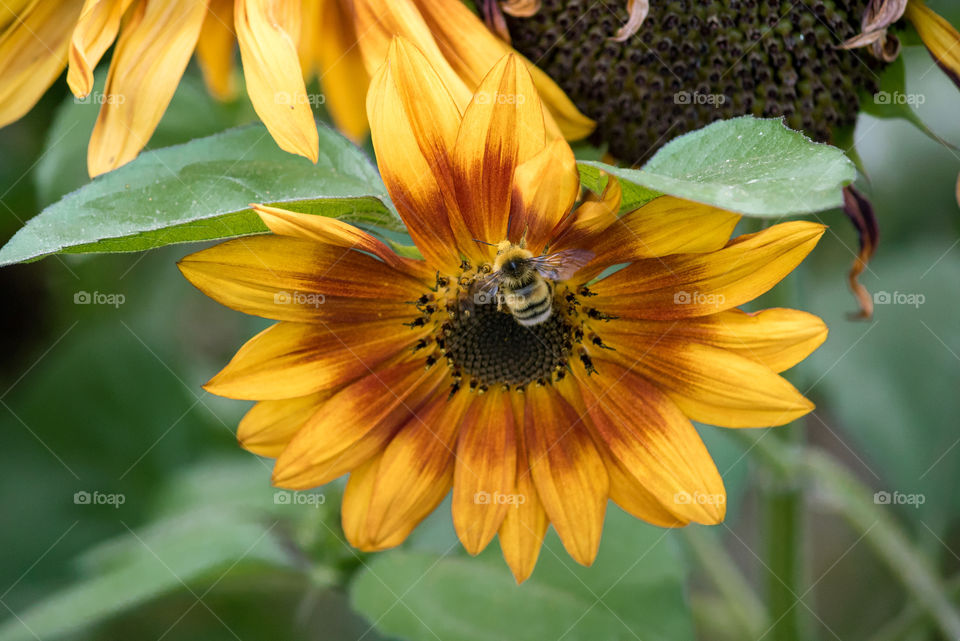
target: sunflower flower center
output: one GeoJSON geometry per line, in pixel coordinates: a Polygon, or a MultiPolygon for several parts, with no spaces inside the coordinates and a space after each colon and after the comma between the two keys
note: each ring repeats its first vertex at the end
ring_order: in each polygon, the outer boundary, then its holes
{"type": "Polygon", "coordinates": [[[533,325],[520,324],[506,305],[476,297],[478,278],[490,272],[489,264],[473,270],[465,263],[459,276],[438,276],[436,288],[413,302],[422,315],[406,325],[413,327],[435,326],[436,332],[414,345],[414,351],[423,351],[428,369],[443,359],[452,376],[451,394],[462,388],[482,392],[492,387],[522,391],[530,383],[545,385],[563,378],[568,372],[571,358],[579,360],[589,372],[594,369],[583,343],[587,322],[604,316],[592,308],[584,308],[582,298],[591,294],[583,285],[575,291],[563,283],[555,283],[550,300],[551,314],[542,321],[533,325]]]}

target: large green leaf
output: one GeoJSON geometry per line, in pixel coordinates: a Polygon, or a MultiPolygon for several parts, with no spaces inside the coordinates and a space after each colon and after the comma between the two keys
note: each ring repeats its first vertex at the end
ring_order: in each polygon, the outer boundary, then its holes
{"type": "Polygon", "coordinates": [[[359,149],[330,128],[319,124],[320,158],[316,166],[305,159],[280,150],[262,125],[258,125],[229,131],[168,148],[143,153],[135,161],[98,178],[49,207],[28,222],[0,252],[0,265],[28,261],[57,252],[68,253],[138,251],[175,243],[228,237],[265,232],[265,227],[249,207],[250,203],[282,203],[291,210],[337,217],[353,222],[400,229],[399,221],[388,205],[387,194],[374,166],[359,149]]]}
{"type": "Polygon", "coordinates": [[[776,217],[811,213],[842,206],[842,187],[855,179],[855,167],[839,149],[812,141],[802,134],[785,127],[780,119],[759,119],[747,116],[716,123],[676,138],[661,149],[640,169],[620,168],[593,161],[581,161],[579,166],[603,171],[620,179],[623,187],[625,208],[638,206],[657,192],[676,196],[756,217],[776,217]]]}
{"type": "Polygon", "coordinates": [[[476,558],[409,551],[394,551],[377,556],[353,583],[351,593],[355,608],[369,618],[381,632],[413,641],[452,639],[463,641],[563,639],[567,641],[640,638],[649,641],[681,641],[694,638],[683,587],[685,570],[670,532],[641,523],[611,506],[598,558],[591,568],[580,567],[569,558],[556,536],[549,534],[532,578],[518,587],[500,555],[493,549],[476,558]]]}

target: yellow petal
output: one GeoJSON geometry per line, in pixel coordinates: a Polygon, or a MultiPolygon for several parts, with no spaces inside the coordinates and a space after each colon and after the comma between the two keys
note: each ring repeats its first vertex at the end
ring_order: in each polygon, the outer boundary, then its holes
{"type": "Polygon", "coordinates": [[[775,225],[758,233],[740,236],[719,251],[702,254],[680,254],[638,261],[589,287],[597,296],[590,299],[590,305],[610,315],[661,320],[688,318],[712,314],[741,305],[767,291],[794,269],[813,248],[826,229],[823,225],[802,221],[795,221],[775,225]]]}
{"type": "MultiPolygon", "coordinates": [[[[523,497],[523,501],[508,509],[498,532],[499,540],[503,555],[518,583],[525,581],[531,574],[535,566],[549,522],[545,511],[537,493],[531,473],[522,428],[517,433],[517,470],[514,488],[510,494],[517,497],[523,497]]],[[[511,399],[514,412],[514,425],[523,426],[523,400],[514,395],[511,399]]]]}
{"type": "Polygon", "coordinates": [[[37,0],[6,0],[0,4],[0,30],[4,29],[13,22],[20,19],[24,16],[26,7],[37,0]]]}
{"type": "Polygon", "coordinates": [[[595,432],[613,457],[620,465],[620,470],[635,482],[644,486],[667,511],[680,519],[709,524],[722,522],[725,512],[725,492],[722,480],[710,455],[693,426],[673,402],[635,371],[605,361],[600,364],[603,375],[578,378],[595,432]]]}
{"type": "Polygon", "coordinates": [[[409,532],[397,531],[389,538],[375,543],[367,537],[366,530],[369,508],[374,492],[374,487],[383,455],[378,453],[352,471],[344,492],[341,512],[342,526],[345,536],[352,546],[364,551],[375,551],[396,546],[403,542],[409,532]]]}
{"type": "Polygon", "coordinates": [[[588,192],[588,198],[575,210],[558,224],[553,233],[554,238],[551,243],[551,248],[556,250],[582,247],[591,238],[617,222],[622,195],[619,181],[614,178],[608,178],[606,185],[602,194],[598,199],[592,192],[588,192]]]}
{"type": "Polygon", "coordinates": [[[513,194],[510,213],[509,238],[519,238],[525,235],[528,247],[535,255],[540,254],[557,224],[569,213],[579,192],[579,176],[574,155],[568,144],[562,138],[556,138],[540,152],[515,168],[513,194]]]}
{"type": "Polygon", "coordinates": [[[72,35],[69,57],[69,67],[66,81],[74,95],[81,98],[87,96],[93,88],[93,71],[107,49],[114,41],[119,30],[121,18],[132,0],[86,0],[79,19],[72,35]]]}
{"type": "Polygon", "coordinates": [[[910,0],[907,6],[905,14],[917,30],[924,44],[929,50],[935,61],[954,83],[960,86],[960,33],[946,20],[927,7],[923,0],[910,0]]]}
{"type": "Polygon", "coordinates": [[[453,523],[459,538],[467,552],[475,555],[482,551],[497,532],[508,509],[520,499],[509,494],[515,488],[516,464],[516,439],[513,413],[507,393],[491,390],[478,399],[465,417],[457,444],[452,507],[453,523]]]}
{"type": "Polygon", "coordinates": [[[48,0],[33,0],[19,11],[0,36],[0,128],[18,119],[30,110],[53,83],[66,65],[70,36],[82,8],[82,0],[71,0],[56,2],[48,0]]]}
{"type": "Polygon", "coordinates": [[[255,110],[281,149],[304,156],[316,164],[318,158],[318,133],[300,68],[297,46],[300,29],[300,0],[237,0],[235,23],[248,94],[255,110]]]}
{"type": "Polygon", "coordinates": [[[461,264],[458,247],[477,259],[482,256],[467,231],[457,207],[451,156],[461,118],[460,113],[447,89],[422,53],[405,39],[397,38],[393,42],[386,62],[375,75],[368,92],[367,109],[370,119],[372,140],[381,174],[391,198],[421,253],[432,266],[454,270],[461,264]]]}
{"type": "Polygon", "coordinates": [[[740,215],[706,205],[669,196],[662,196],[625,215],[583,243],[583,248],[593,251],[597,257],[590,265],[592,273],[598,273],[608,266],[644,259],[683,253],[705,253],[721,249],[726,245],[735,226],[740,219],[740,215]]]}
{"type": "Polygon", "coordinates": [[[461,213],[473,238],[496,244],[506,238],[515,170],[541,152],[546,143],[542,106],[526,67],[516,55],[508,55],[501,59],[482,81],[464,115],[457,137],[454,156],[457,179],[455,186],[461,213]]]}
{"type": "Polygon", "coordinates": [[[238,425],[237,438],[242,448],[261,456],[277,458],[296,433],[306,422],[336,390],[325,391],[297,398],[278,400],[261,401],[248,411],[238,425]]]}
{"type": "Polygon", "coordinates": [[[607,499],[608,479],[605,467],[590,438],[583,420],[557,391],[532,386],[527,390],[524,437],[526,441],[531,471],[538,494],[549,517],[569,554],[581,565],[592,565],[599,545],[607,499]]]}
{"type": "MultiPolygon", "coordinates": [[[[318,74],[324,91],[325,104],[336,126],[355,142],[362,142],[369,130],[365,104],[371,74],[367,72],[360,50],[354,24],[342,2],[335,0],[319,0],[320,11],[318,17],[319,33],[314,44],[318,74]]],[[[303,42],[303,49],[307,48],[309,43],[303,42]]]]}
{"type": "Polygon", "coordinates": [[[394,270],[380,261],[359,252],[329,245],[281,236],[254,236],[225,242],[185,257],[177,264],[185,277],[205,294],[224,305],[245,313],[281,320],[300,322],[314,322],[350,319],[354,322],[391,319],[410,320],[415,315],[409,302],[423,294],[423,285],[410,277],[394,270]]]}
{"type": "Polygon", "coordinates": [[[210,0],[208,12],[203,24],[196,48],[197,59],[207,87],[211,94],[218,100],[227,101],[234,99],[239,89],[235,69],[236,35],[234,31],[234,0],[210,0]]]}
{"type": "Polygon", "coordinates": [[[665,336],[678,341],[693,341],[725,349],[762,364],[776,372],[781,372],[797,364],[808,356],[823,343],[829,331],[821,319],[809,313],[790,309],[775,308],[749,314],[737,309],[677,322],[619,318],[604,329],[604,335],[620,334],[625,341],[652,344],[665,336]]]}
{"type": "Polygon", "coordinates": [[[378,548],[401,533],[406,537],[420,521],[432,512],[449,491],[453,478],[455,441],[465,411],[474,396],[462,392],[448,399],[448,391],[442,388],[439,394],[421,411],[418,419],[413,420],[396,435],[387,447],[377,472],[362,528],[352,539],[365,538],[365,545],[378,548]]]}
{"type": "Polygon", "coordinates": [[[229,398],[253,400],[284,399],[302,396],[341,385],[371,372],[388,359],[401,353],[433,328],[406,329],[394,320],[383,321],[306,324],[302,323],[279,323],[259,333],[241,348],[226,367],[204,386],[208,392],[229,398]]]}
{"type": "MultiPolygon", "coordinates": [[[[478,87],[482,79],[504,54],[514,51],[487,29],[483,22],[458,0],[414,0],[444,56],[456,72],[465,82],[468,89],[473,90],[478,87]]],[[[523,59],[541,98],[549,110],[548,129],[569,140],[578,140],[590,134],[594,127],[594,122],[580,113],[558,85],[545,73],[529,61],[523,59]]]]}
{"type": "Polygon", "coordinates": [[[273,484],[290,489],[302,489],[323,485],[354,469],[382,449],[401,428],[416,418],[424,404],[437,390],[446,375],[445,368],[436,367],[424,372],[421,358],[384,368],[349,385],[334,395],[307,421],[279,456],[273,472],[273,484]]]}
{"type": "Polygon", "coordinates": [[[171,0],[167,2],[152,2],[139,4],[129,15],[115,46],[106,84],[105,97],[88,146],[88,170],[92,177],[116,168],[132,160],[147,143],[172,98],[196,44],[206,13],[206,3],[192,0],[171,0]]]}
{"type": "Polygon", "coordinates": [[[635,337],[619,336],[606,332],[603,337],[605,342],[617,351],[606,352],[601,358],[612,359],[644,376],[671,397],[687,417],[700,422],[725,427],[766,427],[786,424],[812,411],[815,406],[795,389],[788,381],[758,362],[726,350],[693,342],[663,338],[653,344],[645,344],[635,337]]]}

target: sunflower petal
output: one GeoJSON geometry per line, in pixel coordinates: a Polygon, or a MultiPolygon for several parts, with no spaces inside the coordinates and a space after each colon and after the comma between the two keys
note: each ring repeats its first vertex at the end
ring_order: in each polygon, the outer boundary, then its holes
{"type": "Polygon", "coordinates": [[[197,59],[207,88],[217,100],[228,101],[236,97],[239,88],[235,72],[236,35],[234,31],[234,0],[210,0],[207,14],[202,27],[196,50],[197,59]]]}
{"type": "Polygon", "coordinates": [[[399,333],[403,329],[396,320],[383,321],[326,323],[312,324],[281,322],[259,333],[241,348],[226,367],[204,386],[208,392],[229,398],[253,400],[285,399],[302,396],[341,385],[373,371],[385,361],[406,349],[431,329],[425,328],[399,333]]]}
{"type": "MultiPolygon", "coordinates": [[[[444,55],[455,71],[466,83],[467,88],[472,90],[479,86],[484,75],[507,53],[515,52],[486,28],[482,21],[458,0],[415,0],[415,3],[444,55]]],[[[531,75],[540,97],[549,110],[547,117],[548,130],[569,140],[578,140],[592,133],[595,123],[580,113],[563,91],[547,74],[528,61],[521,58],[531,75]]]]}
{"type": "Polygon", "coordinates": [[[67,77],[68,85],[75,96],[81,98],[87,96],[92,91],[94,82],[93,71],[107,49],[114,41],[119,30],[121,18],[132,0],[86,0],[83,9],[72,34],[69,55],[69,67],[67,77]]]}
{"type": "Polygon", "coordinates": [[[375,484],[384,454],[377,454],[352,471],[344,492],[341,512],[342,526],[345,536],[352,546],[364,551],[375,551],[400,545],[408,533],[397,531],[385,540],[375,544],[365,535],[369,507],[374,495],[375,484]]]}
{"type": "Polygon", "coordinates": [[[586,241],[582,247],[591,251],[598,257],[591,265],[591,271],[598,273],[607,266],[639,260],[683,253],[705,253],[722,249],[727,243],[734,228],[740,219],[740,215],[706,205],[669,196],[662,196],[625,215],[586,241]]]}
{"type": "Polygon", "coordinates": [[[171,0],[164,3],[156,2],[142,3],[129,15],[115,46],[105,87],[106,99],[102,105],[89,143],[87,160],[89,174],[94,177],[131,161],[148,142],[174,94],[195,47],[206,13],[206,3],[189,0],[171,0]]]}
{"type": "Polygon", "coordinates": [[[279,456],[273,472],[273,484],[290,489],[302,489],[323,485],[350,471],[381,450],[400,428],[417,415],[424,402],[432,395],[447,373],[438,367],[424,373],[422,360],[417,359],[382,369],[356,381],[333,396],[309,419],[279,456]]]}
{"type": "Polygon", "coordinates": [[[303,156],[316,163],[318,159],[319,137],[300,68],[297,48],[300,26],[300,0],[237,0],[235,24],[248,94],[255,110],[281,149],[303,156]]]}
{"type": "Polygon", "coordinates": [[[298,431],[306,422],[336,390],[325,391],[296,398],[262,401],[253,406],[240,421],[237,432],[237,439],[243,448],[257,455],[274,458],[278,456],[298,431]]]}
{"type": "Polygon", "coordinates": [[[69,0],[61,2],[52,2],[48,0],[33,0],[14,16],[0,37],[0,128],[15,121],[29,111],[58,77],[66,64],[71,33],[83,6],[81,0],[69,0]]]}
{"type": "Polygon", "coordinates": [[[960,34],[950,23],[933,11],[921,0],[910,0],[907,6],[905,15],[915,27],[923,42],[940,68],[949,76],[954,83],[960,86],[960,34]]]}
{"type": "Polygon", "coordinates": [[[591,305],[611,315],[660,320],[688,318],[712,314],[741,305],[767,291],[793,270],[814,247],[825,229],[823,225],[802,221],[779,224],[757,233],[738,237],[721,250],[704,254],[681,254],[639,261],[590,286],[596,297],[590,299],[591,305]]]}
{"type": "Polygon", "coordinates": [[[644,345],[634,337],[622,338],[605,332],[604,341],[614,349],[607,358],[614,358],[621,364],[641,374],[671,397],[687,417],[700,422],[725,427],[766,427],[786,424],[812,411],[815,407],[793,385],[763,364],[727,350],[694,342],[664,338],[652,344],[644,345]]]}
{"type": "Polygon", "coordinates": [[[514,489],[517,469],[516,458],[516,436],[512,409],[506,394],[493,390],[478,398],[464,418],[457,446],[452,508],[453,523],[459,538],[468,553],[475,555],[482,551],[497,532],[510,505],[509,500],[514,499],[508,494],[514,489]]]}
{"type": "Polygon", "coordinates": [[[409,318],[416,314],[407,302],[422,295],[422,284],[376,259],[356,251],[296,238],[264,235],[231,240],[187,256],[178,263],[181,272],[192,284],[214,300],[239,311],[268,318],[298,322],[315,322],[350,318],[353,322],[409,318]]]}
{"type": "Polygon", "coordinates": [[[581,565],[592,565],[599,545],[607,499],[608,479],[605,467],[590,438],[582,419],[559,393],[535,386],[527,390],[524,437],[529,448],[528,454],[532,476],[539,496],[549,517],[569,554],[581,565]]]}
{"type": "Polygon", "coordinates": [[[528,247],[535,255],[540,253],[549,240],[551,232],[570,211],[579,192],[579,176],[574,155],[569,145],[562,138],[556,138],[540,152],[516,168],[514,176],[513,193],[509,221],[509,238],[519,238],[525,235],[528,247]]]}
{"type": "Polygon", "coordinates": [[[453,478],[456,439],[464,413],[474,397],[466,393],[457,394],[448,399],[448,391],[442,388],[420,413],[420,419],[412,419],[392,440],[384,452],[364,520],[363,533],[358,532],[353,538],[364,537],[367,544],[379,548],[384,541],[391,540],[400,532],[406,537],[418,523],[433,511],[449,491],[453,478]]]}
{"type": "Polygon", "coordinates": [[[554,238],[551,244],[552,249],[580,248],[590,238],[617,222],[622,194],[618,179],[609,178],[602,194],[598,199],[591,193],[587,194],[591,199],[584,202],[568,216],[559,222],[553,233],[554,238]]]}
{"type": "MultiPolygon", "coordinates": [[[[518,583],[522,583],[531,575],[538,558],[549,522],[545,511],[536,489],[530,468],[523,430],[517,430],[517,468],[515,484],[512,495],[517,498],[516,503],[508,509],[498,532],[499,540],[503,555],[518,583]]],[[[523,425],[523,400],[511,399],[514,413],[514,423],[517,427],[523,425]]]]}
{"type": "Polygon", "coordinates": [[[776,372],[781,372],[792,367],[807,357],[825,341],[828,331],[823,321],[812,314],[792,309],[775,308],[753,313],[748,313],[735,309],[683,321],[655,321],[620,318],[606,328],[604,335],[620,335],[621,340],[628,343],[654,344],[662,337],[680,341],[691,341],[722,348],[762,364],[776,372]]]}
{"type": "Polygon", "coordinates": [[[464,115],[457,137],[454,155],[457,178],[455,185],[460,211],[473,238],[496,243],[507,237],[515,169],[544,150],[546,142],[542,107],[529,73],[517,55],[508,55],[501,59],[482,81],[464,115]]]}
{"type": "Polygon", "coordinates": [[[427,261],[440,268],[454,269],[461,263],[457,247],[476,257],[481,256],[466,231],[457,208],[450,154],[455,142],[460,120],[460,112],[440,78],[420,51],[402,38],[393,40],[387,60],[374,77],[367,95],[367,111],[370,117],[371,135],[384,183],[413,240],[427,261]]]}
{"type": "Polygon", "coordinates": [[[349,138],[358,143],[365,139],[369,130],[365,104],[370,75],[365,67],[353,21],[348,14],[344,3],[331,0],[320,0],[313,5],[317,7],[316,27],[318,32],[314,40],[302,42],[302,51],[313,51],[316,59],[317,72],[324,90],[325,105],[338,129],[344,132],[349,138]]]}
{"type": "Polygon", "coordinates": [[[722,480],[710,455],[691,423],[671,400],[651,385],[639,374],[616,364],[603,361],[603,377],[589,377],[579,380],[595,431],[625,474],[636,483],[642,484],[659,503],[680,519],[707,524],[722,522],[725,512],[725,492],[722,480]]]}

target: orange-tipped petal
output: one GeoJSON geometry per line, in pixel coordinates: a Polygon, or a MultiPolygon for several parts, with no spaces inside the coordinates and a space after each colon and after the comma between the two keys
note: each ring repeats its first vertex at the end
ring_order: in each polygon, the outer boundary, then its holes
{"type": "Polygon", "coordinates": [[[923,42],[940,68],[952,79],[954,83],[960,86],[960,34],[950,23],[933,11],[921,0],[909,0],[905,15],[915,27],[923,42]]]}
{"type": "Polygon", "coordinates": [[[574,155],[568,144],[562,138],[556,138],[535,156],[518,166],[515,171],[510,217],[509,238],[519,238],[526,234],[527,246],[535,255],[540,253],[549,240],[553,229],[570,212],[579,192],[579,176],[574,155]]]}
{"type": "Polygon", "coordinates": [[[293,398],[336,387],[372,372],[383,362],[408,348],[417,340],[428,333],[429,327],[400,333],[404,328],[394,320],[368,322],[308,323],[279,323],[259,333],[241,348],[226,367],[204,386],[207,392],[234,399],[263,400],[293,398]]]}
{"type": "Polygon", "coordinates": [[[47,0],[34,0],[14,14],[0,37],[0,128],[15,121],[30,110],[60,74],[66,64],[71,33],[82,8],[82,0],[53,1],[47,0]]]}
{"type": "Polygon", "coordinates": [[[620,465],[622,471],[644,486],[660,504],[681,519],[710,524],[721,523],[725,514],[725,492],[722,480],[710,455],[691,423],[671,400],[634,371],[605,361],[601,364],[603,376],[579,379],[585,402],[596,433],[620,465]]]}
{"type": "Polygon", "coordinates": [[[613,350],[604,358],[613,359],[639,373],[669,395],[685,415],[696,421],[724,427],[764,427],[784,425],[812,411],[815,406],[786,380],[765,365],[730,351],[690,341],[662,338],[654,343],[645,344],[629,334],[618,335],[605,331],[604,340],[613,350]]]}
{"type": "Polygon", "coordinates": [[[457,137],[454,155],[457,178],[455,186],[461,213],[473,238],[492,243],[501,242],[507,235],[515,169],[541,152],[546,143],[542,106],[528,71],[518,56],[508,54],[484,78],[464,113],[457,137]]]}
{"type": "Polygon", "coordinates": [[[323,485],[350,471],[381,451],[401,427],[417,416],[426,400],[432,396],[444,378],[445,370],[438,367],[425,372],[422,360],[417,359],[386,367],[354,382],[335,394],[303,426],[279,456],[273,472],[273,484],[290,489],[303,489],[323,485]]]}
{"type": "Polygon", "coordinates": [[[605,466],[590,438],[584,421],[562,397],[553,390],[533,386],[527,389],[524,437],[528,448],[529,463],[537,492],[549,517],[569,554],[581,565],[592,565],[600,542],[609,486],[605,466]]]}
{"type": "Polygon", "coordinates": [[[93,71],[107,49],[114,41],[119,30],[121,18],[133,0],[86,0],[80,16],[72,35],[69,53],[69,67],[67,77],[68,85],[75,96],[82,98],[86,96],[92,91],[94,82],[93,71]]]}
{"type": "Polygon", "coordinates": [[[386,61],[375,76],[368,91],[367,110],[370,117],[372,139],[382,177],[393,202],[404,221],[412,238],[427,261],[436,267],[454,269],[460,264],[459,249],[476,258],[482,257],[468,233],[457,208],[451,156],[461,118],[459,110],[441,80],[423,54],[408,41],[398,38],[393,41],[386,61]]]}
{"type": "Polygon", "coordinates": [[[216,99],[223,101],[231,100],[236,97],[239,89],[235,70],[236,35],[234,29],[234,0],[209,0],[208,12],[203,24],[196,48],[197,60],[207,88],[216,99]]]}
{"type": "Polygon", "coordinates": [[[449,491],[453,478],[456,439],[464,413],[474,397],[462,392],[448,399],[449,391],[442,387],[435,397],[392,440],[384,452],[361,527],[357,532],[348,534],[352,540],[362,540],[364,545],[378,549],[401,533],[406,537],[418,523],[433,511],[449,491]]]}
{"type": "Polygon", "coordinates": [[[262,401],[253,406],[245,415],[238,425],[237,438],[242,448],[261,456],[276,458],[305,423],[336,390],[327,390],[297,398],[262,401]]]}
{"type": "Polygon", "coordinates": [[[314,322],[349,319],[354,322],[409,318],[416,315],[407,301],[416,300],[423,292],[422,284],[376,259],[354,250],[283,236],[255,236],[228,241],[187,256],[178,263],[181,272],[195,286],[214,300],[239,311],[268,318],[298,322],[314,322]]]}
{"type": "Polygon", "coordinates": [[[300,30],[300,0],[237,0],[235,24],[248,94],[255,110],[281,149],[303,156],[317,163],[319,138],[300,67],[297,47],[300,30]]]}
{"type": "MultiPolygon", "coordinates": [[[[511,48],[489,31],[482,21],[459,0],[414,0],[445,58],[471,91],[478,87],[482,79],[504,54],[512,52],[519,57],[511,48]]],[[[554,81],[545,73],[529,61],[520,57],[530,73],[541,99],[548,108],[547,127],[553,137],[560,135],[569,140],[578,140],[590,134],[595,126],[594,122],[580,113],[572,102],[554,81]]],[[[405,4],[411,0],[400,0],[405,4]]]]}
{"type": "Polygon", "coordinates": [[[365,533],[369,507],[374,494],[375,483],[383,455],[378,453],[352,471],[345,489],[342,502],[341,513],[342,528],[347,539],[354,547],[366,551],[375,551],[396,546],[403,542],[409,532],[397,531],[378,544],[371,541],[365,533]]]}
{"type": "Polygon", "coordinates": [[[459,538],[467,552],[475,555],[482,551],[497,532],[507,511],[520,500],[509,493],[515,489],[517,447],[513,413],[507,393],[491,390],[478,399],[464,418],[457,446],[452,507],[453,522],[459,538]]]}
{"type": "Polygon", "coordinates": [[[738,237],[721,250],[704,254],[680,254],[639,261],[590,286],[597,296],[590,299],[591,305],[611,315],[660,320],[668,320],[697,317],[720,312],[748,302],[767,291],[793,270],[814,247],[826,228],[822,225],[804,221],[795,221],[776,225],[757,233],[738,237]]]}
{"type": "Polygon", "coordinates": [[[554,231],[551,247],[558,250],[562,249],[579,248],[586,244],[588,240],[612,225],[618,221],[617,213],[620,207],[622,194],[619,182],[616,178],[608,178],[602,194],[598,198],[588,191],[588,198],[568,216],[559,222],[554,231]]]}
{"type": "Polygon", "coordinates": [[[171,0],[163,3],[157,2],[142,3],[130,12],[115,46],[106,84],[105,97],[89,143],[87,160],[89,174],[94,177],[131,161],[147,143],[172,98],[195,47],[206,12],[206,3],[192,0],[171,0]]]}

